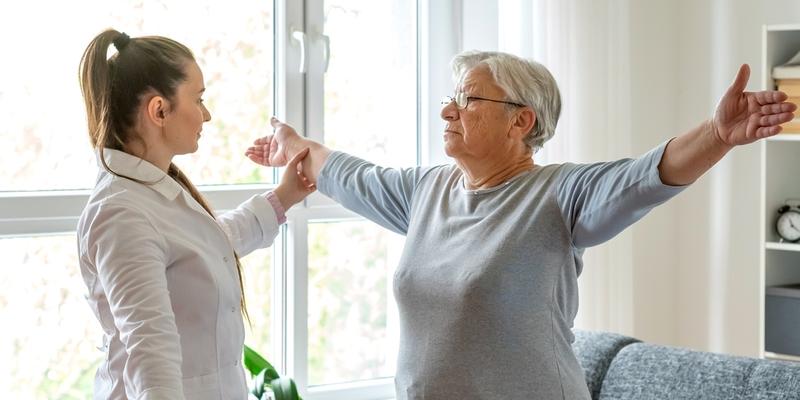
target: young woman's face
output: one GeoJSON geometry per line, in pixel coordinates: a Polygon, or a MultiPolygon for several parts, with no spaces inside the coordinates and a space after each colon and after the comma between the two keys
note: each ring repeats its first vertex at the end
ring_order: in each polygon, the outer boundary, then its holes
{"type": "Polygon", "coordinates": [[[203,95],[205,88],[203,74],[196,62],[192,61],[186,64],[186,79],[178,87],[170,109],[165,114],[165,140],[172,153],[176,155],[192,153],[197,150],[203,123],[211,119],[210,113],[203,103],[203,95]]]}

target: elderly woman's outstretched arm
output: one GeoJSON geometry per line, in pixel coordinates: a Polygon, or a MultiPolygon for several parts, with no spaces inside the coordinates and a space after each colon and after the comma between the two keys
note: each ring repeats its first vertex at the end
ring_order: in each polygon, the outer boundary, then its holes
{"type": "Polygon", "coordinates": [[[661,179],[667,185],[685,185],[693,182],[720,160],[723,156],[735,146],[749,143],[778,134],[781,130],[780,124],[790,121],[794,118],[793,112],[798,108],[795,104],[787,102],[787,96],[784,92],[774,91],[745,92],[750,72],[749,66],[745,63],[740,68],[735,80],[720,100],[713,118],[687,133],[676,138],[669,143],[658,166],[661,179]]]}
{"type": "Polygon", "coordinates": [[[271,124],[275,129],[274,133],[254,141],[254,145],[248,148],[245,154],[253,161],[261,165],[276,167],[287,165],[287,161],[308,149],[308,153],[297,166],[300,179],[308,186],[318,184],[321,193],[333,199],[348,209],[388,229],[400,234],[405,234],[408,228],[412,201],[417,186],[430,169],[422,167],[399,169],[381,167],[341,152],[336,152],[315,141],[302,137],[290,126],[273,117],[271,124]]]}

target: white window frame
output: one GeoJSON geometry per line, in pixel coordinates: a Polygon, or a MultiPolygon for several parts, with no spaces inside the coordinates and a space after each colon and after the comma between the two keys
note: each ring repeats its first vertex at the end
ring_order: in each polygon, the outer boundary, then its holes
{"type": "MultiPolygon", "coordinates": [[[[394,379],[391,377],[309,387],[308,372],[308,229],[309,221],[339,221],[364,219],[318,193],[314,193],[301,205],[296,206],[287,214],[286,247],[293,250],[286,253],[289,259],[283,260],[278,270],[282,271],[282,276],[276,276],[276,282],[281,282],[284,290],[273,304],[284,304],[284,310],[274,310],[273,317],[282,313],[285,322],[283,332],[279,333],[285,341],[283,349],[273,348],[273,354],[281,354],[282,369],[295,380],[302,397],[309,400],[373,400],[394,398],[394,379]]],[[[276,25],[276,49],[282,49],[275,57],[288,59],[283,68],[276,68],[279,74],[275,81],[285,85],[279,92],[285,98],[288,109],[277,108],[277,114],[316,142],[324,142],[324,99],[325,43],[323,37],[323,0],[307,0],[302,2],[303,12],[288,9],[284,26],[276,25]],[[293,31],[302,31],[305,36],[305,73],[300,75],[299,45],[292,37],[293,31]],[[289,53],[296,55],[293,63],[289,53]]],[[[419,29],[417,29],[417,42],[419,48],[419,29]]],[[[418,144],[417,159],[419,159],[419,139],[418,144]]],[[[417,127],[419,132],[419,117],[417,127]]]]}

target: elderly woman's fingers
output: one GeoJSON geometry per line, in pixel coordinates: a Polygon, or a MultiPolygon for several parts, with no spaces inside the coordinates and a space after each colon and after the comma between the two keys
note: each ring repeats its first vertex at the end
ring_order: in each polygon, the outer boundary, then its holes
{"type": "Polygon", "coordinates": [[[785,103],[770,104],[762,106],[760,112],[765,115],[777,114],[784,113],[791,113],[797,109],[797,105],[791,103],[783,102],[785,103]]]}
{"type": "Polygon", "coordinates": [[[746,88],[747,83],[749,79],[750,69],[748,64],[742,64],[740,68],[734,81],[728,89],[725,96],[739,96],[743,93],[746,88]]]}
{"type": "Polygon", "coordinates": [[[779,125],[786,122],[790,121],[794,119],[794,114],[790,112],[784,112],[784,113],[765,115],[759,118],[759,125],[762,127],[767,127],[775,125],[779,125]]]}
{"type": "Polygon", "coordinates": [[[772,104],[781,103],[787,100],[788,96],[784,92],[778,91],[762,91],[754,93],[756,101],[760,105],[767,105],[772,104]]]}
{"type": "Polygon", "coordinates": [[[267,145],[270,143],[272,135],[268,135],[254,140],[253,144],[257,146],[262,145],[267,145]]]}
{"type": "Polygon", "coordinates": [[[262,164],[268,160],[268,154],[259,148],[255,148],[251,147],[245,151],[245,155],[252,160],[257,161],[262,164]]]}
{"type": "Polygon", "coordinates": [[[269,144],[258,144],[253,146],[248,147],[245,151],[245,155],[252,161],[261,165],[269,166],[269,144]]]}
{"type": "Polygon", "coordinates": [[[253,156],[264,157],[266,154],[264,150],[260,146],[258,147],[251,147],[253,146],[246,148],[245,155],[248,156],[253,156]]]}
{"type": "Polygon", "coordinates": [[[272,135],[268,135],[254,140],[253,145],[246,149],[245,154],[252,161],[261,165],[270,166],[269,159],[269,151],[272,140],[272,135]]]}
{"type": "Polygon", "coordinates": [[[772,125],[774,126],[769,126],[761,127],[756,130],[756,134],[758,138],[764,138],[778,134],[782,129],[783,128],[779,125],[772,125]]]}
{"type": "Polygon", "coordinates": [[[274,131],[283,125],[285,125],[285,123],[274,116],[273,115],[270,119],[270,123],[273,128],[274,131]]]}
{"type": "Polygon", "coordinates": [[[245,155],[252,161],[258,164],[262,165],[266,165],[268,160],[264,157],[256,153],[246,153],[245,155]]]}

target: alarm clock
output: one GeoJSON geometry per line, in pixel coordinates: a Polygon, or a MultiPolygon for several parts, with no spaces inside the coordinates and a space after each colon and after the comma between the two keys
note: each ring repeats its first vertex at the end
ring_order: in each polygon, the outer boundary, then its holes
{"type": "Polygon", "coordinates": [[[797,242],[800,238],[800,202],[787,200],[785,205],[781,206],[778,210],[779,215],[776,222],[776,230],[782,241],[797,242]]]}

